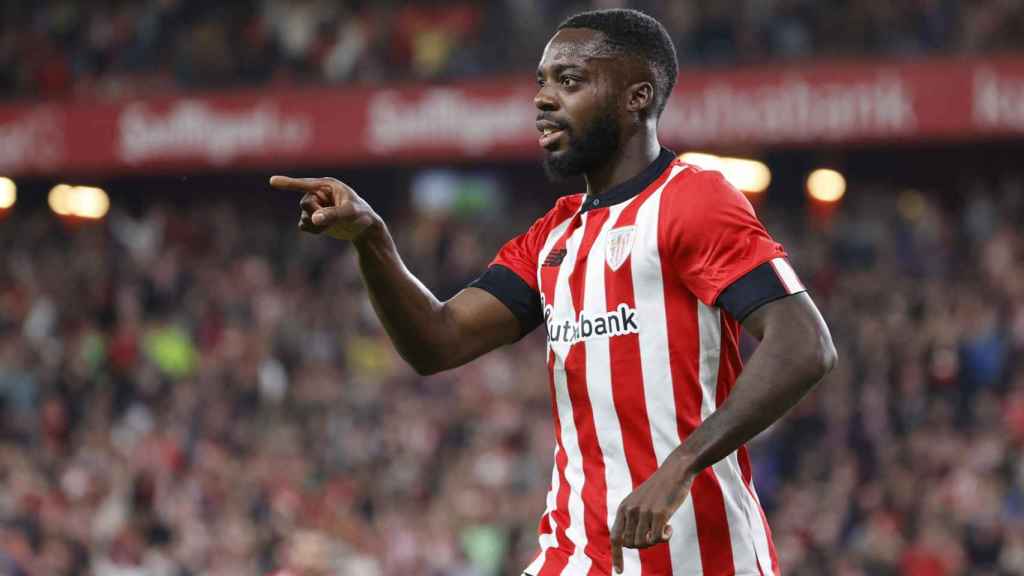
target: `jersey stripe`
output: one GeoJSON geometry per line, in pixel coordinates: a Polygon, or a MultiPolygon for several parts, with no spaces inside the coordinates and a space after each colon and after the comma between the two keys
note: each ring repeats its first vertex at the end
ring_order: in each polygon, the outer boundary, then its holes
{"type": "Polygon", "coordinates": [[[775,258],[770,261],[776,274],[785,287],[789,294],[794,294],[805,290],[805,288],[792,268],[786,259],[782,258],[775,258]]]}
{"type": "MultiPolygon", "coordinates": [[[[574,545],[568,568],[574,573],[585,574],[590,564],[585,554],[587,538],[584,522],[584,505],[582,497],[585,480],[583,461],[575,414],[580,408],[576,403],[580,396],[572,394],[566,366],[571,349],[569,343],[552,343],[554,387],[563,448],[569,461],[565,471],[565,477],[570,489],[566,505],[568,510],[568,525],[565,531],[574,545]]],[[[577,314],[572,295],[569,281],[576,262],[589,215],[585,213],[573,220],[566,233],[568,237],[565,244],[566,256],[558,270],[558,275],[554,285],[555,293],[551,303],[559,317],[575,318],[577,314]]]]}
{"type": "MultiPolygon", "coordinates": [[[[541,542],[542,547],[540,565],[529,573],[539,576],[559,576],[568,563],[569,556],[576,550],[574,544],[569,538],[567,531],[570,525],[569,510],[569,495],[571,490],[566,477],[568,458],[563,447],[561,419],[559,415],[558,405],[559,401],[555,386],[555,364],[554,355],[549,347],[548,356],[549,383],[556,444],[554,466],[553,494],[549,495],[552,500],[548,517],[554,536],[553,540],[548,538],[541,542]]],[[[556,246],[564,246],[566,239],[566,232],[575,217],[570,217],[554,228],[546,239],[540,256],[541,263],[556,246]]],[[[554,288],[559,269],[554,267],[540,267],[538,271],[538,280],[544,302],[554,302],[554,288]]]]}
{"type": "MultiPolygon", "coordinates": [[[[587,544],[580,559],[581,573],[585,573],[581,567],[590,565],[586,570],[594,571],[593,560],[610,551],[610,543],[607,523],[605,466],[602,451],[598,441],[594,415],[589,393],[588,362],[586,346],[581,342],[571,347],[565,359],[568,386],[580,450],[583,457],[583,469],[585,480],[581,494],[582,501],[588,503],[584,516],[584,526],[587,537],[587,544]]],[[[608,218],[608,210],[586,213],[580,228],[583,232],[578,251],[569,275],[568,286],[572,299],[570,318],[575,319],[584,306],[584,294],[590,291],[586,281],[589,259],[593,256],[592,247],[608,218]]]]}
{"type": "MultiPolygon", "coordinates": [[[[559,472],[557,467],[553,465],[551,485],[546,497],[546,505],[538,529],[540,550],[536,558],[524,571],[528,574],[537,574],[544,563],[546,551],[550,548],[557,548],[557,540],[554,533],[554,528],[551,516],[555,508],[559,485],[559,472]]],[[[553,462],[557,461],[558,449],[557,443],[553,455],[553,462]]]]}

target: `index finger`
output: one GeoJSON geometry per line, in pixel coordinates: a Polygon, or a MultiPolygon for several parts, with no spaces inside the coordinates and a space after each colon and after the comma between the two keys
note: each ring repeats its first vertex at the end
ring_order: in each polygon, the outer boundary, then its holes
{"type": "Polygon", "coordinates": [[[623,527],[622,514],[618,512],[610,533],[610,539],[612,546],[612,552],[613,566],[616,572],[622,574],[624,561],[623,562],[622,533],[623,527]]]}
{"type": "Polygon", "coordinates": [[[295,178],[279,175],[275,175],[270,178],[269,183],[273,188],[292,190],[300,192],[314,192],[323,188],[326,184],[323,179],[317,178],[295,178]]]}

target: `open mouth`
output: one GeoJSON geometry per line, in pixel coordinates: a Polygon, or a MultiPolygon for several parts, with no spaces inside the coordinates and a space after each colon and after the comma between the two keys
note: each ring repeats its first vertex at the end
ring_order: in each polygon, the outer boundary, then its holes
{"type": "Polygon", "coordinates": [[[548,149],[555,146],[565,130],[558,128],[545,128],[541,131],[541,135],[539,138],[539,145],[543,148],[548,149]]]}

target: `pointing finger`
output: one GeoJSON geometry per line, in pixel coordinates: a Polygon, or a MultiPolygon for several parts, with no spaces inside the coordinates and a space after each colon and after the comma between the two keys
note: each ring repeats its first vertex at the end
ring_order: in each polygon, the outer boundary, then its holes
{"type": "Polygon", "coordinates": [[[324,179],[316,178],[294,178],[286,176],[277,175],[270,177],[269,184],[275,188],[285,190],[291,190],[299,192],[314,192],[327,185],[324,179]]]}
{"type": "Polygon", "coordinates": [[[620,542],[613,542],[612,553],[613,565],[616,573],[620,574],[624,571],[623,548],[620,542]]]}

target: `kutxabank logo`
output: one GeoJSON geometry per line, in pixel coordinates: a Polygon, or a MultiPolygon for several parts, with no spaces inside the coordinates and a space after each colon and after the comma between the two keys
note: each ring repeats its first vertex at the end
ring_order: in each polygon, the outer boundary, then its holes
{"type": "Polygon", "coordinates": [[[635,333],[639,332],[636,309],[622,302],[616,309],[604,312],[594,313],[582,311],[575,320],[553,318],[553,308],[549,305],[545,305],[544,312],[549,344],[557,344],[570,345],[593,338],[610,337],[635,333]]]}

